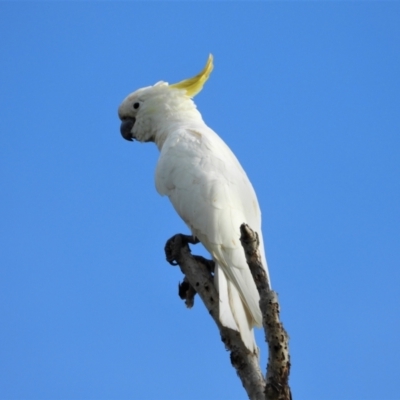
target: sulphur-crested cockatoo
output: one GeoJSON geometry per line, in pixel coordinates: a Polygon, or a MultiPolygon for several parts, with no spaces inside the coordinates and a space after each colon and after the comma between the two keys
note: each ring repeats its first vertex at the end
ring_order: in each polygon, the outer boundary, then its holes
{"type": "Polygon", "coordinates": [[[242,339],[249,350],[256,352],[257,348],[254,338],[253,327],[262,325],[262,318],[259,306],[259,295],[245,259],[244,252],[240,242],[240,224],[246,223],[259,234],[261,255],[264,267],[267,268],[261,231],[261,215],[256,195],[248,177],[233,153],[220,137],[206,125],[192,98],[201,91],[213,68],[213,59],[210,55],[205,68],[196,76],[171,85],[165,82],[159,82],[154,85],[136,90],[124,99],[118,110],[122,136],[129,141],[154,142],[160,151],[160,155],[156,169],[155,178],[156,189],[162,195],[168,196],[178,214],[209,252],[215,262],[215,284],[219,294],[219,317],[222,325],[239,331],[242,339]]]}

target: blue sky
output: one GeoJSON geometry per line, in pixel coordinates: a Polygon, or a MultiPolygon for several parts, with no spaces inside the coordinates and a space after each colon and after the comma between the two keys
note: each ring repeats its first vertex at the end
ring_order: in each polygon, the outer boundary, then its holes
{"type": "MultiPolygon", "coordinates": [[[[120,137],[117,107],[130,91],[164,80],[172,83],[194,75],[202,68],[210,51],[215,57],[215,70],[196,102],[206,122],[228,143],[246,170],[258,194],[263,214],[263,230],[273,287],[279,293],[283,320],[291,338],[292,373],[290,380],[295,399],[398,399],[400,307],[399,204],[400,196],[400,73],[400,4],[396,2],[150,3],[112,2],[0,2],[0,104],[1,108],[0,183],[0,399],[246,399],[214,325],[199,300],[189,312],[176,294],[181,272],[166,263],[163,251],[164,242],[175,233],[188,231],[165,198],[158,197],[153,184],[158,149],[152,144],[127,143],[120,137]]],[[[265,348],[260,330],[257,335],[265,368],[265,348]]]]}

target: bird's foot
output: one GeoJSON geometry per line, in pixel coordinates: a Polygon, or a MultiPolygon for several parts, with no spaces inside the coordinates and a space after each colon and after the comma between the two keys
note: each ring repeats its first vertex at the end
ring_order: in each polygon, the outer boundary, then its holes
{"type": "Polygon", "coordinates": [[[192,308],[194,304],[194,298],[197,292],[189,282],[185,275],[183,282],[178,284],[178,291],[179,297],[183,300],[185,300],[186,307],[188,308],[192,308]]]}
{"type": "Polygon", "coordinates": [[[171,264],[175,266],[179,264],[178,261],[180,249],[185,246],[188,246],[188,244],[196,244],[200,241],[195,237],[191,235],[176,234],[167,241],[165,247],[165,252],[167,261],[171,264]]]}

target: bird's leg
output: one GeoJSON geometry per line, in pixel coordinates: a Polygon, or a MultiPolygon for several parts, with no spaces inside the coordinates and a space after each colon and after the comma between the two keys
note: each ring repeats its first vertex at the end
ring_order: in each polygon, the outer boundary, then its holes
{"type": "Polygon", "coordinates": [[[193,235],[187,235],[181,234],[183,240],[187,242],[187,243],[194,244],[194,245],[200,243],[200,240],[196,237],[193,235]]]}

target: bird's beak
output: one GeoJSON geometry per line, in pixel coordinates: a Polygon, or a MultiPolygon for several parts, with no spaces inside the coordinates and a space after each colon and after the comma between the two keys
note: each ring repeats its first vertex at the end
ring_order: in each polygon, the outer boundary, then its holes
{"type": "Polygon", "coordinates": [[[131,131],[135,123],[136,119],[134,118],[125,118],[121,120],[123,121],[122,122],[120,127],[120,131],[123,138],[129,141],[133,141],[134,138],[131,131]]]}

